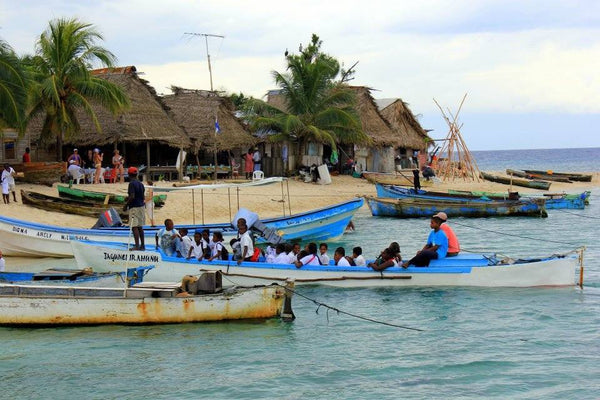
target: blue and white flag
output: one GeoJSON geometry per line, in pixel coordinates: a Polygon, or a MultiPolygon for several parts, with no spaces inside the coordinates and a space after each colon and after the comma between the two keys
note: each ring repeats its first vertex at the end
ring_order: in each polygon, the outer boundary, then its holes
{"type": "Polygon", "coordinates": [[[216,119],[215,117],[215,133],[220,133],[221,131],[218,121],[217,117],[216,119]]]}

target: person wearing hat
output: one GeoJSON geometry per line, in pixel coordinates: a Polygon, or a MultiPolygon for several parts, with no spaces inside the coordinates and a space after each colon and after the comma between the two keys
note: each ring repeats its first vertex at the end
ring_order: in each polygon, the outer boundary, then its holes
{"type": "Polygon", "coordinates": [[[130,250],[145,250],[145,241],[143,227],[145,220],[144,194],[145,190],[144,185],[137,179],[138,171],[136,167],[128,167],[128,173],[130,180],[128,187],[128,194],[127,201],[124,208],[125,210],[129,209],[129,222],[134,236],[135,246],[130,250]]]}
{"type": "Polygon", "coordinates": [[[446,257],[448,249],[448,239],[445,233],[440,229],[443,222],[441,218],[436,214],[431,218],[430,225],[432,229],[428,237],[427,244],[411,259],[403,263],[401,267],[406,268],[410,265],[413,265],[419,267],[424,267],[429,266],[430,261],[433,259],[441,259],[446,257]]]}
{"type": "Polygon", "coordinates": [[[75,165],[79,167],[83,166],[82,165],[82,161],[81,157],[78,153],[78,149],[76,148],[74,149],[73,150],[73,154],[71,154],[67,160],[67,163],[70,165],[75,165]]]}
{"type": "Polygon", "coordinates": [[[450,257],[458,255],[460,251],[460,245],[456,235],[451,227],[447,223],[447,218],[448,220],[447,214],[443,212],[440,212],[434,215],[434,217],[438,217],[443,221],[440,229],[445,233],[448,239],[448,248],[447,257],[450,257]]]}

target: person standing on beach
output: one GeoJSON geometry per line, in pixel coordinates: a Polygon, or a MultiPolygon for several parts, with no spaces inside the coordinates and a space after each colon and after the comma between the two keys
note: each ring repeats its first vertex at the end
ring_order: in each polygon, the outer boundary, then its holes
{"type": "Polygon", "coordinates": [[[3,170],[2,175],[3,195],[4,193],[4,182],[6,182],[7,187],[6,196],[7,194],[7,199],[6,203],[10,202],[9,201],[9,193],[12,192],[13,196],[14,202],[18,202],[17,201],[16,197],[15,182],[14,178],[16,174],[15,170],[7,163],[4,164],[4,172],[3,170]]]}
{"type": "Polygon", "coordinates": [[[22,162],[25,163],[30,163],[31,161],[30,152],[30,148],[28,147],[26,147],[25,152],[22,157],[22,162]]]}
{"type": "Polygon", "coordinates": [[[251,179],[254,168],[252,149],[248,149],[248,151],[244,156],[245,164],[244,168],[245,174],[246,179],[251,179]]]}
{"type": "Polygon", "coordinates": [[[134,236],[135,246],[130,250],[145,250],[145,241],[143,229],[145,221],[144,194],[145,190],[144,186],[137,178],[138,171],[136,167],[129,167],[128,172],[130,179],[128,187],[128,195],[127,202],[124,208],[125,210],[129,209],[129,222],[134,236]]]}
{"type": "Polygon", "coordinates": [[[119,154],[119,150],[115,148],[114,153],[112,160],[114,179],[114,181],[112,175],[111,177],[111,183],[116,183],[116,179],[118,175],[119,177],[120,183],[124,183],[124,158],[119,154]]]}
{"type": "Polygon", "coordinates": [[[93,159],[94,163],[94,168],[96,169],[94,177],[94,184],[98,184],[100,180],[100,178],[102,167],[103,155],[98,148],[95,148],[94,151],[93,159]]]}
{"type": "Polygon", "coordinates": [[[253,171],[261,171],[261,161],[262,157],[260,152],[259,151],[258,147],[255,147],[254,150],[252,157],[254,165],[253,166],[253,171]]]}
{"type": "Polygon", "coordinates": [[[153,181],[149,180],[147,182],[145,193],[145,207],[146,213],[147,213],[150,220],[151,226],[155,227],[154,216],[153,183],[153,181]]]}

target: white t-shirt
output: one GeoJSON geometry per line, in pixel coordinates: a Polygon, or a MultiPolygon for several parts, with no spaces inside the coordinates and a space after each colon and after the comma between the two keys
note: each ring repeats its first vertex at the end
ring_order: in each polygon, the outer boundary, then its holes
{"type": "Polygon", "coordinates": [[[288,254],[284,252],[283,252],[278,255],[275,258],[273,262],[275,264],[290,264],[288,254]]]}
{"type": "Polygon", "coordinates": [[[179,234],[177,229],[173,228],[172,230],[168,230],[163,226],[156,234],[159,240],[159,246],[165,251],[171,251],[175,250],[175,240],[178,238],[175,236],[179,234]]]}
{"type": "Polygon", "coordinates": [[[199,244],[195,242],[197,241],[193,240],[192,241],[190,247],[192,251],[191,253],[191,257],[198,259],[203,256],[204,242],[202,239],[199,244]]]}
{"type": "Polygon", "coordinates": [[[295,263],[298,259],[297,260],[297,255],[292,251],[286,255],[288,255],[288,263],[295,263]]]}
{"type": "Polygon", "coordinates": [[[0,258],[0,272],[4,272],[5,270],[5,260],[2,256],[2,258],[0,258]]]}
{"type": "Polygon", "coordinates": [[[218,252],[223,250],[223,243],[221,242],[210,242],[213,243],[213,247],[211,249],[211,257],[213,257],[217,256],[218,252]]]}
{"type": "Polygon", "coordinates": [[[240,238],[240,245],[241,253],[242,257],[247,258],[252,256],[254,251],[252,240],[248,231],[246,231],[240,238]],[[244,254],[244,248],[247,247],[247,251],[245,255],[244,254]]]}
{"type": "Polygon", "coordinates": [[[312,254],[310,254],[304,257],[299,260],[302,265],[320,265],[319,260],[317,256],[312,254]]]}
{"type": "Polygon", "coordinates": [[[183,257],[187,257],[189,253],[189,250],[193,241],[192,237],[186,235],[186,236],[182,237],[180,241],[176,242],[178,245],[178,249],[183,257]]]}
{"type": "Polygon", "coordinates": [[[339,266],[350,266],[350,264],[346,258],[345,257],[341,257],[338,261],[336,265],[339,266]]]}
{"type": "Polygon", "coordinates": [[[1,175],[2,180],[7,182],[10,185],[14,185],[15,181],[14,180],[13,174],[15,173],[14,169],[11,166],[7,172],[7,170],[3,170],[2,173],[2,177],[1,175]]]}
{"type": "Polygon", "coordinates": [[[366,266],[366,262],[365,258],[361,255],[360,255],[355,258],[354,259],[355,265],[358,266],[366,266]]]}
{"type": "Polygon", "coordinates": [[[325,253],[326,254],[321,254],[318,256],[321,262],[321,265],[329,265],[330,260],[329,256],[325,253]]]}

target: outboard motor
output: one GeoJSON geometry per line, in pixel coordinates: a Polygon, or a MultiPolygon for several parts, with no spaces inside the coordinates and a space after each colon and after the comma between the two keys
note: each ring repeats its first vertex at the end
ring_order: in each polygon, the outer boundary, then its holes
{"type": "Polygon", "coordinates": [[[248,228],[252,231],[257,233],[269,243],[276,244],[284,242],[284,239],[278,234],[276,229],[267,227],[265,224],[260,221],[257,214],[246,209],[240,208],[234,217],[232,223],[234,227],[237,227],[237,223],[240,218],[245,218],[248,228]]]}
{"type": "Polygon", "coordinates": [[[118,212],[118,211],[113,208],[109,208],[109,209],[101,213],[100,216],[95,224],[91,229],[97,229],[107,227],[118,227],[123,226],[123,224],[118,212]]]}

